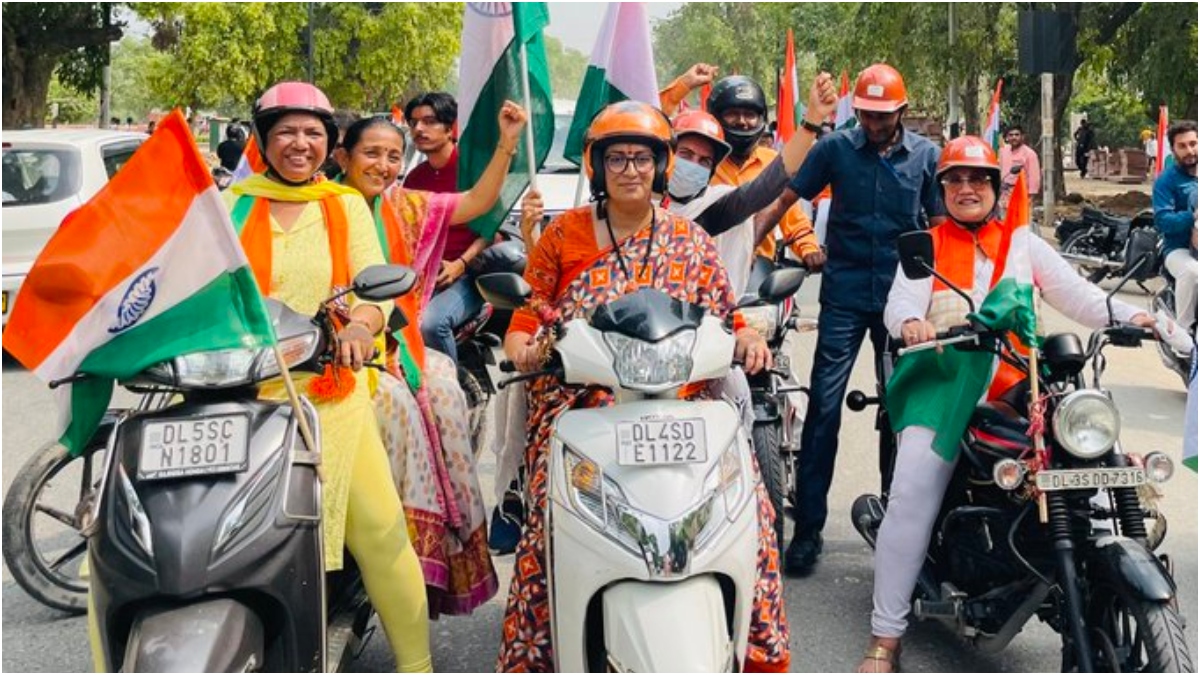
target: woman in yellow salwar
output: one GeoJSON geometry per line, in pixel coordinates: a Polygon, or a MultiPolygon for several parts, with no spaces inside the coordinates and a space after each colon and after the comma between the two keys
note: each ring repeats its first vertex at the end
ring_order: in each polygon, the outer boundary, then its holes
{"type": "MultiPolygon", "coordinates": [[[[236,184],[224,195],[261,291],[301,313],[314,314],[322,301],[349,284],[354,275],[367,266],[385,263],[371,214],[358,191],[333,182],[316,180],[320,167],[329,156],[338,134],[331,105],[322,91],[307,83],[283,82],[268,89],[254,107],[254,133],[268,170],[236,184]]],[[[345,322],[339,333],[339,368],[319,378],[298,378],[297,383],[316,405],[321,423],[323,482],[323,529],[327,570],[342,568],[344,547],[353,555],[395,655],[398,671],[431,671],[427,606],[419,561],[407,534],[407,527],[373,409],[362,363],[373,354],[376,337],[382,333],[390,307],[346,297],[345,322]]],[[[282,386],[263,388],[264,397],[284,397],[282,386]]]]}
{"type": "Polygon", "coordinates": [[[475,186],[465,192],[437,194],[400,188],[396,180],[403,166],[404,137],[387,117],[362,118],[347,128],[335,156],[344,174],[339,180],[359,191],[374,214],[377,235],[389,262],[411,266],[419,273],[419,285],[397,302],[409,323],[395,340],[389,340],[387,372],[381,376],[373,399],[398,490],[425,579],[431,616],[469,613],[495,595],[499,585],[486,544],[486,515],[469,434],[467,405],[452,359],[437,351],[425,349],[419,328],[421,315],[430,298],[448,232],[451,226],[462,226],[489,210],[497,199],[525,122],[525,110],[508,101],[499,113],[500,136],[495,155],[475,186]]]}

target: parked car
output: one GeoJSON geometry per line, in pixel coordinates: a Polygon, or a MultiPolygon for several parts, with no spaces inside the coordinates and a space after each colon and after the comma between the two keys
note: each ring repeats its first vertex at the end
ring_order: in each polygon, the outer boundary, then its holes
{"type": "Polygon", "coordinates": [[[2,246],[3,250],[2,295],[3,320],[5,325],[19,289],[32,264],[65,217],[92,197],[129,159],[147,136],[138,132],[91,129],[41,129],[35,130],[6,131],[0,138],[3,150],[2,169],[2,246]]]}
{"type": "MultiPolygon", "coordinates": [[[[580,167],[564,158],[564,150],[574,113],[575,101],[554,100],[555,128],[552,144],[548,155],[537,177],[537,186],[542,195],[545,214],[544,223],[575,206],[577,201],[582,204],[587,202],[589,198],[587,187],[580,184],[580,167]]],[[[521,203],[519,198],[511,210],[505,227],[505,231],[519,232],[519,225],[521,203]]]]}

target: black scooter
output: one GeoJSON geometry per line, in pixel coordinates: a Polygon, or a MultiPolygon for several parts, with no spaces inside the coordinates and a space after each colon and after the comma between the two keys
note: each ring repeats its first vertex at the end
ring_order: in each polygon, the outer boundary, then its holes
{"type": "MultiPolygon", "coordinates": [[[[301,438],[298,415],[304,416],[319,449],[320,427],[315,408],[303,397],[298,411],[289,403],[257,400],[258,385],[286,369],[320,373],[333,357],[334,329],[326,303],[315,317],[306,317],[268,299],[268,306],[286,363],[279,364],[272,349],[190,353],[152,367],[124,386],[149,386],[176,392],[176,401],[157,409],[127,413],[116,421],[108,440],[105,469],[94,507],[82,531],[88,537],[94,606],[106,668],[111,672],[230,671],[307,672],[345,669],[365,634],[372,612],[359,576],[348,556],[345,571],[329,575],[324,572],[321,519],[320,455],[301,438]]],[[[350,289],[361,299],[386,302],[412,288],[416,274],[401,266],[378,266],[360,272],[350,289]]]]}

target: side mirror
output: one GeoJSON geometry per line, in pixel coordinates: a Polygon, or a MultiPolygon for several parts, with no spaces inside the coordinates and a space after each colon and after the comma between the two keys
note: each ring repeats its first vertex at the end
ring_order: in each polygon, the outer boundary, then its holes
{"type": "Polygon", "coordinates": [[[409,267],[397,265],[374,265],[363,270],[353,279],[351,291],[360,299],[375,302],[381,302],[392,300],[405,294],[411,290],[417,281],[417,274],[409,267]]]}
{"type": "Polygon", "coordinates": [[[901,234],[898,239],[898,251],[902,270],[905,276],[914,280],[925,279],[932,275],[933,247],[932,235],[927,231],[914,231],[901,234]]]}
{"type": "Polygon", "coordinates": [[[510,310],[519,308],[525,305],[532,293],[532,289],[526,281],[519,275],[511,273],[494,273],[479,276],[476,280],[476,286],[485,301],[497,308],[510,310]]]}
{"type": "Polygon", "coordinates": [[[786,268],[773,271],[762,283],[758,290],[758,299],[769,304],[776,304],[793,295],[798,291],[807,275],[807,270],[796,268],[786,268]]]}

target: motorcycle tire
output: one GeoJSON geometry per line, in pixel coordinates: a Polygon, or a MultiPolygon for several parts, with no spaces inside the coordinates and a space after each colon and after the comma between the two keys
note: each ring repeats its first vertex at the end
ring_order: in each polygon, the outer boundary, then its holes
{"type": "MultiPolygon", "coordinates": [[[[1064,254],[1072,254],[1105,257],[1104,252],[1097,247],[1087,232],[1076,232],[1069,237],[1060,250],[1064,254]]],[[[1072,263],[1082,276],[1086,277],[1089,282],[1097,284],[1108,276],[1108,270],[1103,267],[1094,267],[1082,264],[1072,263]]]]}
{"type": "Polygon", "coordinates": [[[1087,622],[1093,649],[1096,672],[1194,672],[1195,668],[1185,637],[1183,622],[1174,603],[1170,601],[1150,601],[1141,599],[1125,583],[1106,581],[1095,584],[1092,590],[1087,622]]]}
{"type": "Polygon", "coordinates": [[[486,432],[487,410],[490,397],[472,371],[460,365],[457,369],[457,378],[466,398],[468,417],[468,426],[469,438],[474,455],[478,457],[484,444],[486,432]]]}
{"type": "Polygon", "coordinates": [[[784,525],[785,517],[784,504],[786,493],[785,463],[780,450],[780,430],[773,422],[755,424],[752,431],[752,442],[756,459],[775,514],[774,527],[778,545],[782,550],[784,539],[784,525]]]}
{"type": "Polygon", "coordinates": [[[19,471],[9,488],[3,504],[3,557],[16,583],[37,601],[49,607],[73,614],[86,612],[88,584],[79,574],[78,560],[81,564],[86,554],[86,539],[79,533],[81,516],[90,503],[89,494],[95,487],[98,477],[92,475],[96,448],[87,450],[82,457],[71,457],[64,446],[56,442],[38,450],[19,471]],[[64,503],[71,497],[60,492],[50,495],[52,481],[70,467],[68,482],[78,482],[77,502],[68,506],[64,503]],[[41,519],[55,520],[60,531],[49,537],[39,536],[41,519]]]}

